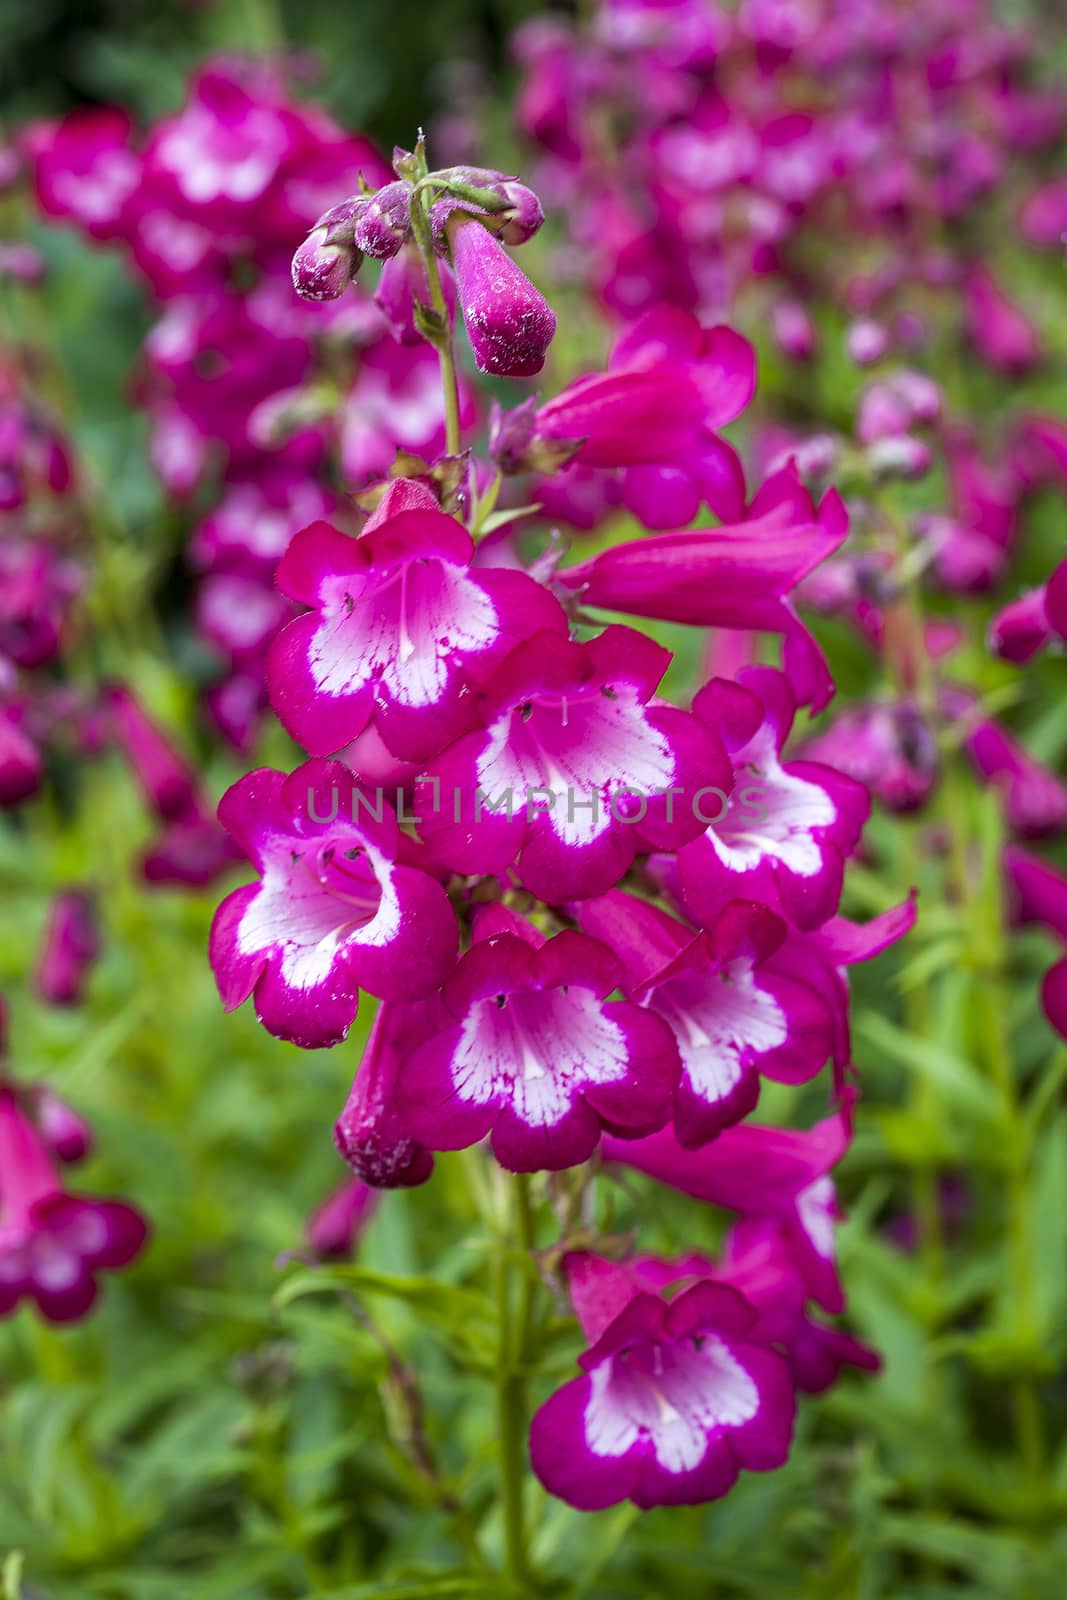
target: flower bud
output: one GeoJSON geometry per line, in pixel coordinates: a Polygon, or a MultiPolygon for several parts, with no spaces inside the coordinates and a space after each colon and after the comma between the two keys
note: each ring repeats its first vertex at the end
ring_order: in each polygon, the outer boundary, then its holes
{"type": "Polygon", "coordinates": [[[53,1155],[64,1164],[71,1165],[77,1164],[87,1156],[93,1145],[93,1134],[89,1124],[61,1099],[42,1084],[28,1090],[33,1120],[53,1155]]]}
{"type": "Polygon", "coordinates": [[[477,367],[484,372],[513,377],[530,377],[542,370],[546,352],[556,329],[556,317],[544,298],[510,258],[500,243],[473,217],[454,211],[447,224],[447,235],[457,279],[459,298],[477,367]]]}
{"type": "MultiPolygon", "coordinates": [[[[414,309],[416,304],[429,307],[432,301],[425,265],[417,248],[413,243],[407,243],[393,256],[384,262],[374,298],[394,338],[402,344],[421,344],[423,337],[415,323],[414,309]]],[[[454,277],[447,263],[442,261],[437,265],[451,325],[454,321],[456,304],[456,289],[454,277]]]]}
{"type": "Polygon", "coordinates": [[[887,330],[879,323],[871,319],[862,319],[852,324],[848,330],[846,338],[846,347],[850,360],[861,366],[870,365],[880,360],[885,354],[889,345],[889,336],[887,330]]]}
{"type": "Polygon", "coordinates": [[[309,1219],[306,1230],[308,1244],[320,1258],[345,1259],[351,1255],[360,1236],[372,1217],[380,1197],[378,1191],[354,1177],[347,1180],[324,1200],[309,1219]]]}
{"type": "Polygon", "coordinates": [[[81,1002],[88,977],[100,954],[100,940],[94,903],[90,895],[78,890],[67,890],[57,895],[53,902],[36,971],[36,987],[41,1000],[55,1006],[74,1006],[81,1002]]]}
{"type": "Polygon", "coordinates": [[[398,181],[385,186],[369,199],[354,222],[354,238],[356,246],[365,254],[374,259],[384,260],[395,255],[409,236],[411,220],[411,187],[407,182],[398,181]]]}
{"type": "Polygon", "coordinates": [[[544,213],[540,201],[534,192],[519,182],[507,181],[500,185],[509,202],[509,210],[503,214],[507,218],[498,235],[504,243],[510,246],[521,245],[534,235],[544,223],[544,213]]]}
{"type": "Polygon", "coordinates": [[[327,242],[328,231],[326,227],[318,226],[304,241],[294,254],[292,261],[292,282],[297,294],[306,300],[321,301],[338,298],[346,289],[358,270],[363,257],[353,246],[341,243],[333,244],[327,242]]]}
{"type": "Polygon", "coordinates": [[[399,1064],[417,1042],[431,1033],[437,1020],[437,999],[419,1002],[383,1002],[375,1019],[356,1078],[333,1133],[337,1149],[359,1179],[375,1188],[413,1187],[427,1181],[433,1167],[433,1155],[408,1132],[395,1106],[395,1085],[399,1064]]]}

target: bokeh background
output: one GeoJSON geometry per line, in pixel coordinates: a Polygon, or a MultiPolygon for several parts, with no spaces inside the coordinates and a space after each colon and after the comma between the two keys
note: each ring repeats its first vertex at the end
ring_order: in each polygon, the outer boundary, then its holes
{"type": "MultiPolygon", "coordinates": [[[[465,1285],[478,1261],[477,1214],[463,1161],[444,1159],[432,1191],[390,1194],[361,1245],[360,1266],[373,1320],[329,1296],[278,1301],[286,1254],[302,1251],[307,1215],[342,1174],[328,1139],[366,1027],[338,1052],[300,1053],[265,1036],[247,1010],[223,1019],[204,952],[217,891],[150,894],[138,871],[155,826],[115,758],[79,775],[77,805],[58,780],[46,803],[0,827],[0,974],[18,1069],[90,1109],[99,1135],[91,1187],[134,1195],[153,1221],[153,1245],[135,1271],[110,1283],[91,1322],[59,1333],[25,1312],[0,1325],[0,1591],[5,1600],[412,1600],[500,1593],[465,1574],[470,1541],[495,1542],[493,1429],[465,1285]],[[84,1006],[71,1014],[37,1005],[27,979],[54,888],[88,877],[105,886],[105,951],[84,1006]],[[417,1370],[426,1416],[413,1398],[408,1372],[417,1370]],[[468,1507],[457,1532],[451,1493],[468,1507]]],[[[1010,981],[997,990],[1024,1083],[1047,1085],[1026,1157],[1030,1326],[1019,1330],[1016,1268],[1005,1269],[1004,1123],[981,1062],[982,937],[998,924],[997,887],[982,881],[969,908],[945,905],[941,865],[883,815],[849,893],[851,915],[877,914],[915,883],[930,911],[923,940],[858,974],[855,990],[866,1107],[846,1170],[842,1257],[855,1327],[885,1354],[882,1377],[851,1379],[803,1409],[798,1447],[781,1473],[747,1479],[719,1506],[642,1516],[626,1506],[593,1518],[544,1504],[535,1549],[548,1594],[770,1600],[1058,1600],[1067,1590],[1067,1400],[1063,1380],[1067,1286],[1067,1115],[1062,1106],[1063,1049],[1055,1056],[1034,996],[1050,947],[1033,929],[1013,935],[1010,981]],[[914,1199],[937,1173],[948,1218],[962,1204],[969,1227],[955,1254],[919,1258],[902,1245],[914,1199]],[[1038,1470],[1015,1448],[1013,1383],[1035,1377],[1051,1444],[1038,1470]]],[[[5,0],[0,10],[0,108],[6,130],[86,104],[122,104],[146,124],[180,106],[191,71],[219,51],[299,49],[304,93],[386,150],[460,114],[485,129],[484,160],[507,169],[517,157],[508,35],[541,6],[522,0],[309,0],[146,5],[5,0]]],[[[183,523],[149,465],[147,420],[130,399],[151,308],[114,253],[21,211],[13,224],[41,249],[50,270],[39,296],[5,301],[11,337],[48,348],[45,379],[101,500],[94,621],[100,669],[129,680],[218,795],[245,765],[212,738],[198,703],[213,666],[187,622],[193,583],[182,554],[183,523]]],[[[981,371],[935,373],[978,418],[1016,408],[1067,411],[1067,328],[1062,263],[1032,261],[1000,239],[1008,281],[1040,326],[1050,359],[1011,394],[981,371]]],[[[841,354],[844,311],[818,308],[827,355],[815,374],[790,369],[755,310],[743,331],[759,345],[766,389],[785,414],[847,425],[861,380],[841,354]]],[[[1067,726],[1060,662],[1043,663],[1026,683],[984,657],[979,624],[961,672],[1002,703],[1037,755],[1062,770],[1067,726]]],[[[1064,493],[1049,488],[1031,501],[1012,583],[1040,582],[1063,550],[1064,493]]],[[[604,1224],[671,1248],[692,1224],[685,1203],[664,1195],[651,1216],[626,1193],[604,1224]]],[[[606,346],[572,283],[561,292],[557,371],[567,377],[606,346]]],[[[847,627],[819,623],[845,696],[869,687],[870,661],[847,627]]],[[[992,827],[981,796],[958,792],[945,798],[946,827],[992,827]]],[[[1065,18],[1035,7],[1052,40],[1040,65],[1053,82],[1067,57],[1065,18]]],[[[562,1324],[544,1356],[546,1374],[570,1372],[574,1337],[562,1324]]],[[[772,1090],[767,1115],[807,1115],[804,1096],[772,1090]]],[[[293,747],[268,726],[256,754],[284,765],[293,747]]],[[[696,646],[665,630],[689,673],[696,646]]]]}

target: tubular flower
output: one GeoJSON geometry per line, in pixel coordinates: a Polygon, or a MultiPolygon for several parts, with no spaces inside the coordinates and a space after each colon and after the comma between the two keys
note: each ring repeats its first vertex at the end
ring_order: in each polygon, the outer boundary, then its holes
{"type": "Polygon", "coordinates": [[[475,926],[475,941],[442,991],[448,1025],[409,1056],[401,1069],[398,1089],[400,1113],[417,1136],[434,1149],[464,1148],[489,1135],[496,1160],[512,1171],[557,1170],[589,1159],[604,1127],[631,1139],[661,1128],[669,1117],[678,1075],[678,1055],[671,1032],[657,1017],[629,1003],[607,999],[622,977],[618,959],[601,942],[567,930],[546,941],[513,913],[487,911],[475,926]]]}
{"type": "Polygon", "coordinates": [[[628,1498],[641,1507],[699,1503],[722,1496],[732,1487],[741,1469],[764,1471],[782,1465],[789,1451],[795,1406],[794,1388],[785,1359],[755,1335],[757,1312],[735,1289],[708,1281],[697,1282],[670,1301],[644,1287],[636,1274],[590,1255],[568,1256],[565,1265],[576,1310],[590,1346],[578,1360],[585,1373],[556,1392],[535,1415],[531,1432],[531,1454],[535,1472],[550,1491],[582,1510],[600,1509],[628,1498]]]}
{"type": "Polygon", "coordinates": [[[284,628],[272,648],[269,674],[273,703],[288,730],[314,754],[330,754],[348,743],[373,722],[389,749],[399,757],[417,760],[428,757],[470,727],[471,686],[485,679],[512,645],[541,628],[565,632],[564,613],[546,590],[525,574],[498,568],[470,568],[475,545],[461,523],[439,511],[428,489],[392,484],[359,539],[352,539],[323,522],[314,523],[295,537],[278,569],[278,582],[285,594],[314,608],[284,628]]]}
{"type": "Polygon", "coordinates": [[[97,1272],[124,1267],[136,1257],[147,1239],[147,1226],[139,1213],[125,1202],[66,1194],[60,1183],[43,1138],[21,1106],[14,1089],[0,1086],[0,1316],[11,1312],[22,1298],[33,1300],[46,1320],[62,1323],[78,1320],[90,1310],[98,1296],[97,1272]]]}
{"type": "Polygon", "coordinates": [[[549,903],[605,892],[617,882],[641,848],[673,848],[701,832],[699,796],[723,793],[733,779],[717,735],[674,707],[650,702],[669,660],[668,652],[628,628],[614,626],[584,645],[544,632],[518,646],[498,668],[478,710],[483,729],[466,735],[428,767],[437,802],[423,816],[421,834],[439,858],[460,872],[502,873],[515,862],[522,884],[549,903]]]}
{"type": "Polygon", "coordinates": [[[219,804],[220,819],[258,869],[259,881],[233,892],[220,904],[211,929],[211,960],[225,1005],[231,1010],[253,995],[257,1017],[270,1033],[308,1048],[335,1044],[345,1037],[356,1013],[360,988],[384,998],[406,999],[432,991],[443,979],[455,955],[457,932],[454,914],[440,885],[424,871],[400,862],[401,840],[395,817],[380,796],[363,794],[349,769],[338,762],[310,761],[288,776],[265,768],[249,774],[230,789],[219,804]]]}

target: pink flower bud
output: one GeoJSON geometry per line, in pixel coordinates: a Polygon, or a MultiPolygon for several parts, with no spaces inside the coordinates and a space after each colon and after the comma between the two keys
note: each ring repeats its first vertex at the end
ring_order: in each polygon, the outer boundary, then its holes
{"type": "Polygon", "coordinates": [[[156,725],[148,716],[132,692],[123,685],[114,685],[105,691],[105,702],[109,710],[112,734],[121,746],[149,805],[163,819],[170,820],[186,814],[196,804],[196,786],[192,772],[156,725]]]}
{"type": "Polygon", "coordinates": [[[17,719],[8,712],[0,712],[0,808],[16,805],[35,792],[41,781],[43,766],[42,756],[36,746],[19,725],[17,719]]]}
{"type": "Polygon", "coordinates": [[[306,300],[321,301],[338,298],[346,289],[358,270],[362,257],[352,246],[341,243],[331,244],[327,242],[327,228],[320,226],[312,232],[294,254],[292,262],[292,281],[297,294],[306,300]]]}
{"type": "Polygon", "coordinates": [[[355,220],[354,231],[355,244],[362,252],[374,259],[386,259],[395,255],[409,236],[411,216],[411,187],[407,182],[398,181],[385,186],[369,199],[355,220]]]}
{"type": "Polygon", "coordinates": [[[449,219],[447,231],[463,314],[478,370],[503,376],[530,377],[542,370],[546,352],[556,330],[556,317],[542,295],[515,264],[499,242],[475,218],[455,211],[449,219]]]}
{"type": "MultiPolygon", "coordinates": [[[[374,299],[386,321],[394,338],[403,344],[420,345],[423,338],[415,324],[414,309],[416,303],[429,307],[432,303],[425,265],[416,246],[410,242],[384,262],[374,299]]],[[[454,277],[447,263],[442,260],[437,264],[450,322],[454,322],[456,303],[456,289],[454,277]]]]}
{"type": "Polygon", "coordinates": [[[498,236],[509,246],[521,245],[534,235],[544,223],[544,213],[540,201],[535,193],[523,184],[512,181],[507,181],[500,185],[510,203],[510,210],[503,214],[508,218],[498,236]]]}
{"type": "Polygon", "coordinates": [[[318,1256],[330,1259],[343,1259],[350,1256],[360,1236],[371,1219],[380,1197],[379,1192],[353,1176],[348,1179],[322,1202],[308,1221],[306,1233],[308,1243],[318,1256]]]}
{"type": "Polygon", "coordinates": [[[869,319],[863,319],[852,324],[847,333],[846,344],[849,358],[858,365],[869,365],[881,359],[888,349],[889,339],[887,331],[881,324],[869,319]]]}
{"type": "Polygon", "coordinates": [[[815,329],[805,308],[798,301],[781,301],[773,308],[772,319],[774,338],[782,352],[796,360],[809,360],[814,353],[816,341],[815,329]]]}
{"type": "Polygon", "coordinates": [[[82,1001],[87,978],[100,953],[100,941],[94,905],[90,895],[78,890],[68,890],[57,895],[54,899],[39,958],[36,976],[37,993],[44,1002],[57,1006],[74,1006],[82,1001]]]}
{"type": "Polygon", "coordinates": [[[33,1120],[53,1155],[64,1164],[73,1165],[83,1160],[91,1150],[94,1142],[92,1130],[88,1123],[67,1104],[45,1086],[39,1085],[28,1091],[31,1101],[33,1120]]]}

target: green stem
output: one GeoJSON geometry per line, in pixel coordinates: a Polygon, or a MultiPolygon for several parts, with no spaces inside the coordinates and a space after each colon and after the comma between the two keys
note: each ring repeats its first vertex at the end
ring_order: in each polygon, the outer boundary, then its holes
{"type": "Polygon", "coordinates": [[[527,1592],[530,1586],[524,1506],[528,1417],[525,1371],[531,1334],[535,1286],[527,1258],[523,1263],[516,1309],[512,1301],[513,1253],[520,1250],[528,1259],[534,1247],[534,1224],[527,1176],[520,1174],[509,1184],[515,1223],[501,1238],[497,1261],[497,1284],[499,1339],[497,1402],[501,1504],[504,1528],[505,1571],[516,1594],[527,1592]]]}
{"type": "MultiPolygon", "coordinates": [[[[1008,997],[1005,982],[1006,958],[1001,864],[1004,831],[1000,795],[994,791],[982,796],[983,814],[980,820],[982,863],[975,946],[979,983],[977,996],[989,1072],[1002,1097],[1007,1133],[1005,1156],[1009,1221],[1009,1257],[1012,1291],[1019,1325],[1027,1339],[1034,1340],[1037,1321],[1033,1216],[1029,1183],[1028,1126],[1020,1101],[1011,1044],[1006,1025],[1008,997]]],[[[1016,1442],[1024,1469],[1034,1485],[1042,1482],[1044,1450],[1040,1403],[1034,1376],[1019,1375],[1013,1385],[1016,1442]]]]}
{"type": "Polygon", "coordinates": [[[426,191],[417,189],[412,196],[412,230],[424,264],[437,327],[430,333],[424,329],[424,335],[437,351],[441,375],[445,410],[446,450],[449,455],[458,455],[462,447],[457,376],[451,323],[442,285],[432,232],[426,208],[426,191]]]}

